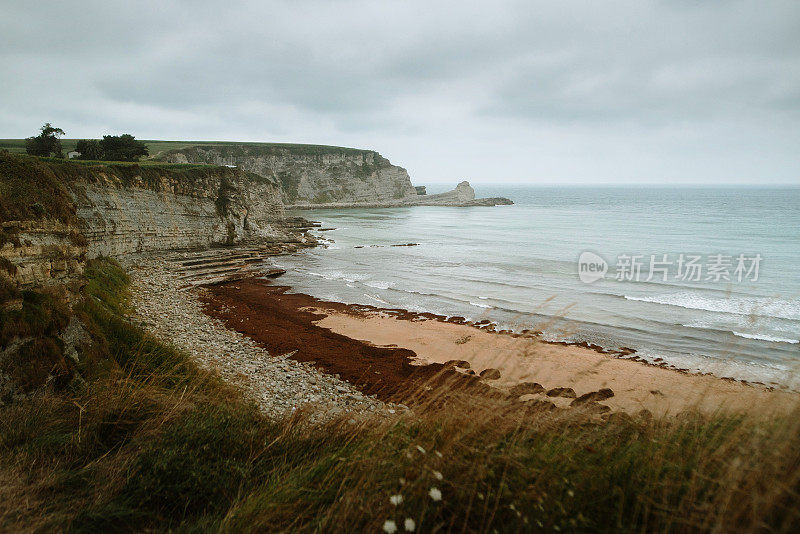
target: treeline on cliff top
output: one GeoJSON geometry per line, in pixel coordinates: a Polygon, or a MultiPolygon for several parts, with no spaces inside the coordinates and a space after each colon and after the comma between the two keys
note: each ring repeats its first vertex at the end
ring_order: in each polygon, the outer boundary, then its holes
{"type": "MultiPolygon", "coordinates": [[[[241,142],[225,141],[175,141],[153,140],[134,140],[147,150],[147,154],[140,154],[136,157],[148,156],[155,159],[170,151],[183,150],[190,148],[211,146],[216,147],[227,147],[231,149],[250,150],[256,149],[260,154],[281,154],[287,151],[297,155],[314,156],[329,154],[344,154],[361,155],[376,151],[371,150],[325,145],[285,143],[241,142]]],[[[129,161],[124,152],[122,159],[110,154],[104,158],[102,148],[95,145],[101,143],[100,139],[87,139],[83,140],[63,138],[65,131],[47,124],[43,126],[39,135],[29,139],[0,139],[0,150],[6,150],[13,153],[26,153],[30,140],[43,137],[33,145],[37,147],[34,153],[28,152],[29,154],[46,156],[53,155],[59,156],[74,151],[82,152],[83,159],[129,161]],[[48,140],[53,135],[58,143],[48,140]],[[49,149],[48,153],[43,152],[49,149]]],[[[104,136],[116,138],[115,143],[123,136],[104,136]]]]}
{"type": "MultiPolygon", "coordinates": [[[[75,143],[76,159],[91,160],[122,161],[137,161],[140,157],[149,155],[148,147],[143,143],[130,134],[123,134],[118,136],[106,135],[100,140],[80,140],[75,143]]],[[[64,130],[47,123],[41,127],[38,135],[29,137],[24,140],[25,152],[29,155],[46,157],[65,158],[61,138],[65,134],[64,130]]]]}
{"type": "Polygon", "coordinates": [[[796,532],[800,524],[800,419],[797,412],[781,420],[757,420],[745,416],[615,417],[602,421],[580,414],[514,410],[486,401],[464,410],[458,391],[448,390],[407,417],[313,422],[313,407],[283,418],[270,418],[212,372],[199,368],[191,357],[163,343],[130,322],[129,276],[112,260],[100,259],[89,262],[80,298],[69,307],[58,290],[0,290],[0,348],[22,342],[13,359],[0,362],[0,373],[20,384],[26,394],[0,401],[0,530],[18,531],[341,532],[645,532],[796,532]],[[75,318],[87,332],[77,357],[66,357],[59,333],[75,318]]]}

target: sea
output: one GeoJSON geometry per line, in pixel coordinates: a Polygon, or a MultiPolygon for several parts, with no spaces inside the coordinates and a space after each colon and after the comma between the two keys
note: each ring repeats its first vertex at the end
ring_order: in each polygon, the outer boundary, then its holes
{"type": "MultiPolygon", "coordinates": [[[[800,390],[800,188],[754,187],[559,187],[504,185],[474,185],[478,197],[506,196],[516,203],[512,206],[482,207],[415,207],[371,209],[306,210],[295,213],[323,223],[318,234],[328,245],[274,260],[288,271],[281,280],[296,291],[324,299],[492,321],[500,328],[540,330],[545,340],[592,343],[609,349],[633,347],[640,358],[689,370],[800,390]]],[[[429,193],[448,190],[429,185],[429,193]]]]}

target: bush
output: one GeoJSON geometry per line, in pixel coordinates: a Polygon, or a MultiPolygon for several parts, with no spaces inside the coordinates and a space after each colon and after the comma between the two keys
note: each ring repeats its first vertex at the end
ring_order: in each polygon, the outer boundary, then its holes
{"type": "Polygon", "coordinates": [[[142,156],[146,156],[150,153],[145,143],[138,141],[130,134],[124,134],[120,136],[105,135],[98,143],[99,148],[102,152],[102,159],[114,161],[136,161],[142,156]]]}

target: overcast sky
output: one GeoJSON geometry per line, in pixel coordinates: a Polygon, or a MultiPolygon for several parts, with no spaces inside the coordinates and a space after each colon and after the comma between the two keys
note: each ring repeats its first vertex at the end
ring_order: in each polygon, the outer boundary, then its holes
{"type": "Polygon", "coordinates": [[[485,1],[235,1],[0,1],[0,137],[26,137],[47,121],[80,139],[128,132],[141,139],[273,141],[340,145],[374,149],[408,170],[415,183],[451,182],[610,183],[800,183],[800,2],[796,1],[485,1]]]}

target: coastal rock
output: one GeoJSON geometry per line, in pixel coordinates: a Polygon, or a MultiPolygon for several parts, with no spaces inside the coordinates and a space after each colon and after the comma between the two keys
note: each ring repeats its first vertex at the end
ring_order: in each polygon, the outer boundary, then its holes
{"type": "Polygon", "coordinates": [[[575,392],[572,388],[558,387],[547,391],[546,395],[549,397],[557,397],[576,398],[577,396],[575,392]]]}
{"type": "Polygon", "coordinates": [[[614,396],[614,392],[609,388],[603,388],[597,391],[584,394],[572,401],[572,406],[588,403],[594,401],[599,401],[604,400],[610,398],[614,396]]]}
{"type": "Polygon", "coordinates": [[[499,370],[492,368],[487,368],[480,372],[479,376],[484,379],[491,380],[495,380],[501,378],[501,374],[499,370]]]}
{"type": "Polygon", "coordinates": [[[444,363],[444,367],[448,368],[453,367],[464,369],[470,369],[471,366],[469,362],[465,360],[450,360],[444,363]]]}
{"type": "Polygon", "coordinates": [[[527,394],[535,394],[540,393],[545,391],[545,388],[541,384],[530,382],[524,382],[514,386],[510,388],[509,393],[513,396],[519,396],[527,394]]]}

